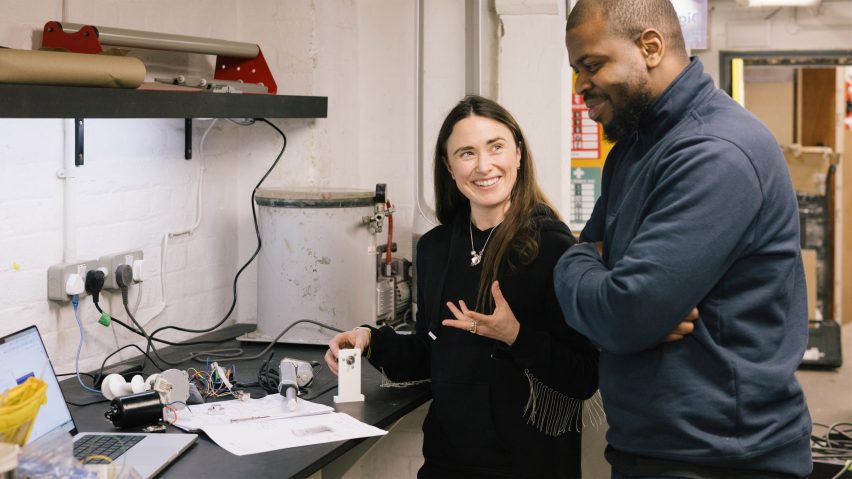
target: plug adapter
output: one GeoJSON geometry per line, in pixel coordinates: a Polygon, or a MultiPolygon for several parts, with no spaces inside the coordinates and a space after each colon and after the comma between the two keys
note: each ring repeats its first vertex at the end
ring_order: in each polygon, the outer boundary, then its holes
{"type": "Polygon", "coordinates": [[[128,265],[132,267],[132,272],[133,276],[132,280],[125,283],[128,286],[142,281],[144,257],[141,250],[129,251],[105,255],[99,257],[99,266],[105,269],[107,274],[104,286],[104,289],[113,290],[121,288],[117,285],[116,271],[120,265],[128,265]]]}
{"type": "Polygon", "coordinates": [[[97,268],[97,262],[93,260],[81,261],[74,263],[63,263],[52,265],[48,268],[47,275],[47,295],[50,300],[66,302],[70,300],[70,296],[74,295],[83,296],[85,292],[84,280],[88,272],[97,268]]]}

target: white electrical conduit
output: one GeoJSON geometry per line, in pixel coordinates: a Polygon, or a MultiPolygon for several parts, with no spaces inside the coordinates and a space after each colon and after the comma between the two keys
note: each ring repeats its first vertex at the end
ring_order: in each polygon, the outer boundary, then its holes
{"type": "Polygon", "coordinates": [[[74,196],[72,183],[76,173],[75,158],[75,119],[63,119],[62,123],[63,139],[63,152],[60,164],[60,168],[57,172],[57,177],[62,180],[62,235],[63,239],[62,262],[66,263],[77,260],[77,254],[75,230],[71,225],[74,207],[73,200],[74,196]]]}
{"type": "MultiPolygon", "coordinates": [[[[423,169],[425,165],[423,116],[424,106],[424,91],[423,87],[424,65],[424,49],[425,39],[424,28],[425,0],[417,0],[414,26],[416,34],[415,57],[415,89],[416,93],[415,110],[415,129],[417,165],[416,196],[417,210],[421,217],[434,226],[437,225],[435,211],[427,202],[424,194],[425,188],[424,181],[427,176],[423,169]]],[[[465,86],[467,94],[481,94],[481,69],[482,59],[481,50],[482,20],[481,15],[482,5],[481,0],[465,0],[465,17],[466,33],[465,44],[466,58],[465,86]]]]}
{"type": "MultiPolygon", "coordinates": [[[[214,119],[207,127],[201,137],[199,144],[198,165],[198,179],[196,199],[196,211],[195,220],[191,226],[181,230],[170,232],[164,234],[161,241],[160,274],[161,298],[160,304],[158,308],[142,325],[144,327],[161,314],[165,309],[167,304],[166,297],[166,274],[167,256],[169,240],[175,237],[192,234],[200,225],[202,218],[203,179],[206,168],[204,165],[204,146],[206,138],[219,119],[214,119]]],[[[135,317],[141,301],[142,293],[141,285],[144,283],[138,283],[137,296],[133,311],[133,316],[135,317]]]]}
{"type": "Polygon", "coordinates": [[[437,226],[434,209],[427,202],[424,193],[425,189],[424,182],[425,177],[424,168],[425,161],[424,154],[423,108],[424,102],[423,79],[424,21],[425,0],[417,0],[414,25],[416,38],[415,47],[415,92],[415,128],[417,167],[415,187],[416,191],[416,202],[417,210],[421,217],[433,226],[437,226]]]}

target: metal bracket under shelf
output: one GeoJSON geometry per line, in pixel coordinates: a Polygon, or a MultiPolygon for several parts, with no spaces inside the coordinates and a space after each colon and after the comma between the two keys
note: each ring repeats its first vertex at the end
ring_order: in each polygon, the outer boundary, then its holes
{"type": "Polygon", "coordinates": [[[84,119],[80,118],[75,118],[75,152],[74,156],[75,160],[75,166],[79,167],[84,164],[84,119]]]}
{"type": "MultiPolygon", "coordinates": [[[[79,167],[84,165],[84,118],[75,118],[74,124],[75,126],[75,151],[74,155],[75,161],[75,166],[79,167]]],[[[184,157],[186,161],[192,159],[192,118],[185,118],[185,142],[184,157]]]]}

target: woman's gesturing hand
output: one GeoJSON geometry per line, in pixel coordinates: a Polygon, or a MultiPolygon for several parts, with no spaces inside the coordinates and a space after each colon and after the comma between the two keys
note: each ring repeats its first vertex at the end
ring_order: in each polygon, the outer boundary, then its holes
{"type": "Polygon", "coordinates": [[[495,306],[494,312],[490,315],[482,314],[468,309],[464,301],[459,301],[458,307],[450,301],[446,304],[456,319],[446,319],[442,321],[442,325],[467,331],[471,333],[501,341],[511,346],[516,339],[520,329],[520,325],[511,308],[501,292],[498,281],[493,281],[491,291],[495,306]]]}

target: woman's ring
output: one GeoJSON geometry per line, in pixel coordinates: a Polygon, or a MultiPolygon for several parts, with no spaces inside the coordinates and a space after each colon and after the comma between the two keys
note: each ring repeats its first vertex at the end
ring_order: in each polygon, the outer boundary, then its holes
{"type": "Polygon", "coordinates": [[[477,333],[477,325],[478,325],[477,321],[472,321],[472,326],[468,330],[470,333],[475,334],[477,333]]]}

